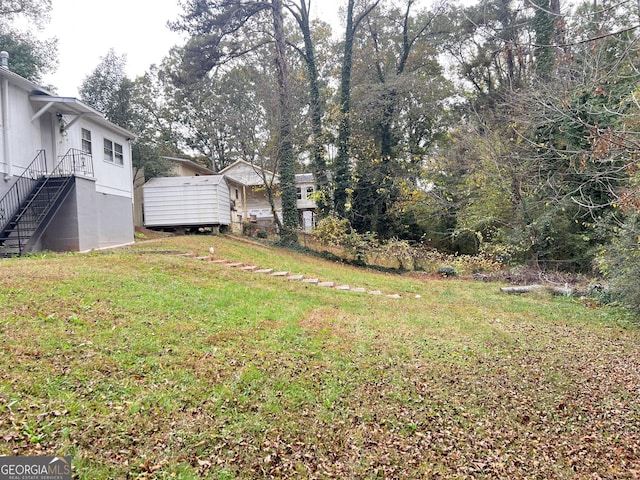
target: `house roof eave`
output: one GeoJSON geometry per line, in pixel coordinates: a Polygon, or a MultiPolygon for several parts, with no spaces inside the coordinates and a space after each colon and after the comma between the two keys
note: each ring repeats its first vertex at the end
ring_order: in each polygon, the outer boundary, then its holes
{"type": "Polygon", "coordinates": [[[135,134],[120,126],[106,119],[102,113],[80,100],[73,97],[63,97],[53,96],[42,93],[32,93],[29,97],[30,101],[35,104],[44,104],[32,119],[32,122],[46,111],[55,108],[57,113],[64,115],[75,115],[76,118],[89,117],[111,130],[115,131],[131,140],[137,137],[135,134]]]}

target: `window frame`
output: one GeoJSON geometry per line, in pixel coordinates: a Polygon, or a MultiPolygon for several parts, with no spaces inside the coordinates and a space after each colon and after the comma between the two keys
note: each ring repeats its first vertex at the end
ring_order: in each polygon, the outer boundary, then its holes
{"type": "Polygon", "coordinates": [[[315,191],[315,189],[313,185],[310,185],[306,187],[306,199],[310,199],[309,198],[315,191]]]}
{"type": "Polygon", "coordinates": [[[105,137],[103,140],[103,158],[105,162],[120,166],[124,166],[124,149],[123,145],[116,142],[110,139],[105,137]]]}
{"type": "Polygon", "coordinates": [[[124,164],[124,150],[123,145],[120,144],[116,142],[113,142],[114,154],[114,163],[118,165],[123,166],[124,164]]]}
{"type": "Polygon", "coordinates": [[[81,151],[87,154],[92,155],[92,142],[91,131],[85,128],[81,128],[81,151]]]}

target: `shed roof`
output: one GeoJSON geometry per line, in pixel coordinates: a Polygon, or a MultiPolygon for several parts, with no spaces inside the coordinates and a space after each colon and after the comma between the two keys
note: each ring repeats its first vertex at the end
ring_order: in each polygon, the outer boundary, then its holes
{"type": "Polygon", "coordinates": [[[166,186],[187,186],[210,185],[216,186],[222,183],[225,183],[225,179],[224,175],[206,175],[202,176],[189,176],[185,177],[181,176],[177,177],[159,177],[153,178],[146,182],[145,186],[161,187],[166,186]]]}

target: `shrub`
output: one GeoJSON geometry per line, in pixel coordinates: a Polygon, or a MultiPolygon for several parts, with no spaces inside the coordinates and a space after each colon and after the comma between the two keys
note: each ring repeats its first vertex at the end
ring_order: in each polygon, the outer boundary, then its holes
{"type": "Polygon", "coordinates": [[[640,216],[636,213],[630,217],[618,230],[615,237],[600,253],[596,261],[597,266],[604,277],[608,280],[612,296],[635,312],[640,314],[640,266],[640,216]]]}
{"type": "Polygon", "coordinates": [[[502,270],[504,265],[489,256],[484,254],[476,255],[450,255],[439,252],[433,248],[422,245],[411,245],[408,241],[393,238],[383,243],[379,242],[376,235],[370,232],[359,233],[352,229],[348,220],[330,216],[319,221],[312,233],[313,237],[322,244],[341,248],[345,254],[350,255],[359,264],[406,270],[420,270],[436,274],[442,268],[451,268],[457,275],[468,275],[484,272],[493,272],[502,270]]]}
{"type": "Polygon", "coordinates": [[[335,216],[327,216],[319,221],[312,232],[313,237],[322,243],[325,244],[337,246],[342,246],[345,237],[351,228],[348,220],[339,218],[335,216]]]}

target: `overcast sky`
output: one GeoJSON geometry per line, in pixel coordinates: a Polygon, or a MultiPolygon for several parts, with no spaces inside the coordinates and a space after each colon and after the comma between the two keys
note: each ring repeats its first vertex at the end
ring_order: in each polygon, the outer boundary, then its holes
{"type": "MultiPolygon", "coordinates": [[[[77,90],[85,77],[93,71],[103,57],[113,48],[118,55],[127,54],[127,76],[133,79],[146,71],[151,64],[159,63],[173,45],[184,43],[181,36],[169,30],[166,25],[167,21],[175,19],[181,11],[176,0],[52,0],[51,21],[41,36],[46,38],[57,37],[59,42],[58,49],[59,66],[56,73],[46,76],[43,83],[55,85],[60,96],[78,96],[77,90]]],[[[315,0],[317,14],[326,21],[336,22],[338,7],[344,0],[315,0]]]]}

